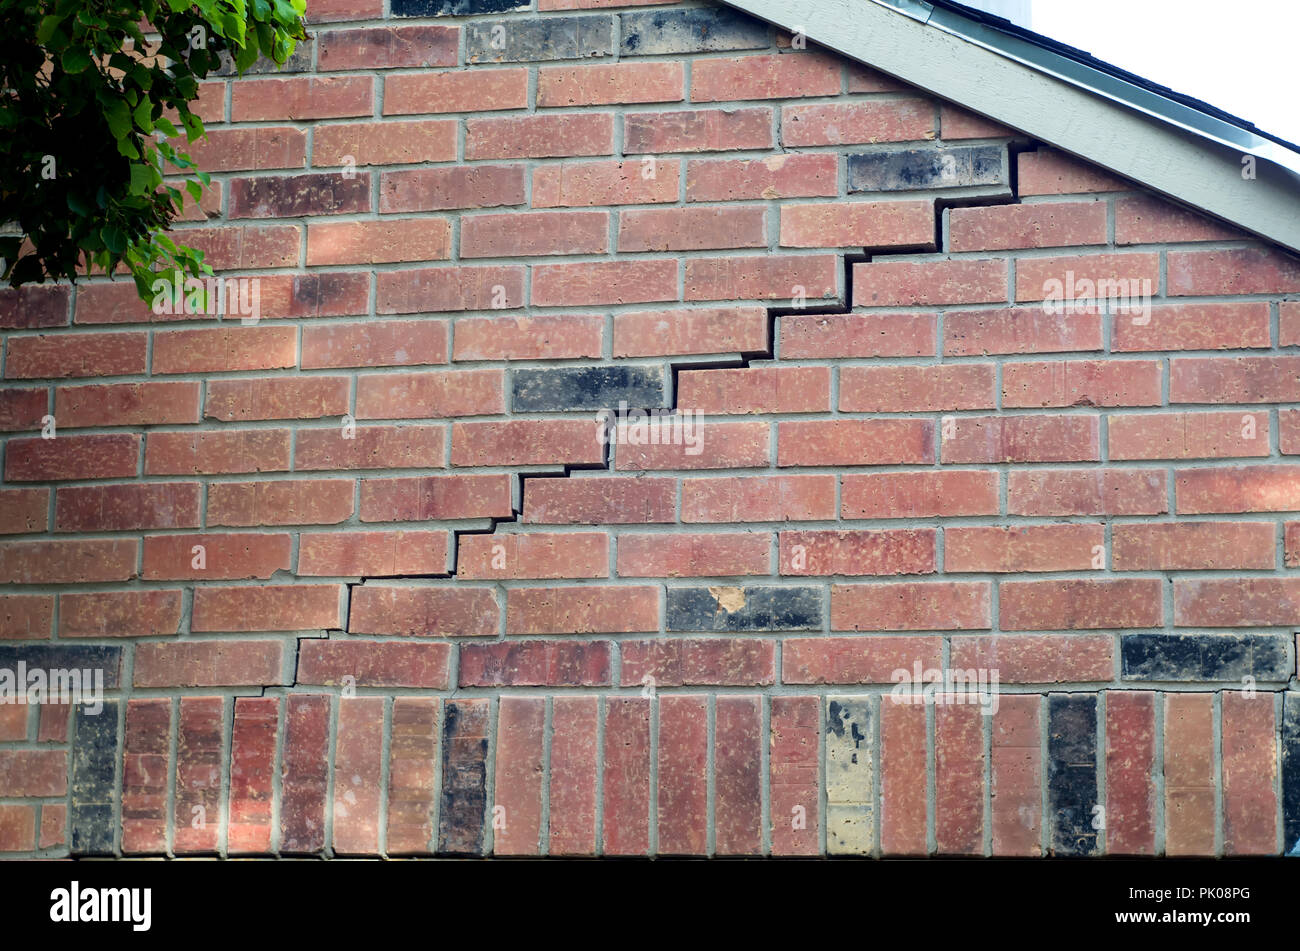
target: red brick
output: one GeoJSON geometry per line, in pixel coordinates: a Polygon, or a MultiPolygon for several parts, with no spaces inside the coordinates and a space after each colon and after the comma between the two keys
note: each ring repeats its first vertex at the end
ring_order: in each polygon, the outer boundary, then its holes
{"type": "Polygon", "coordinates": [[[669,695],[662,698],[659,704],[658,737],[657,854],[704,855],[707,848],[707,796],[708,698],[704,696],[669,695]]]}
{"type": "Polygon", "coordinates": [[[756,206],[721,206],[717,207],[693,207],[621,211],[619,218],[618,250],[622,252],[667,251],[684,251],[737,248],[761,248],[767,246],[766,210],[756,206]]]}
{"type": "Polygon", "coordinates": [[[630,479],[600,476],[588,478],[542,478],[530,479],[524,483],[521,522],[541,524],[583,524],[594,525],[654,523],[675,521],[676,481],[670,478],[654,478],[630,479]]]}
{"type": "Polygon", "coordinates": [[[622,577],[680,577],[766,575],[769,570],[771,539],[767,533],[719,533],[675,534],[623,534],[618,537],[617,574],[622,577]]]}
{"type": "Polygon", "coordinates": [[[1300,511],[1300,467],[1277,465],[1181,470],[1176,472],[1177,514],[1235,513],[1244,512],[1300,511]]]}
{"type": "Polygon", "coordinates": [[[0,289],[0,329],[32,329],[65,326],[69,323],[70,287],[50,284],[34,285],[29,284],[20,288],[8,287],[0,289]]]}
{"type": "Polygon", "coordinates": [[[1162,367],[1158,361],[1072,360],[1066,361],[1010,363],[1003,370],[1003,407],[1114,406],[1157,406],[1161,404],[1162,367]]]}
{"type": "Polygon", "coordinates": [[[0,489],[0,534],[17,534],[37,532],[46,532],[47,527],[51,488],[34,488],[30,489],[0,489]]]}
{"type": "Polygon", "coordinates": [[[833,585],[831,589],[831,629],[838,631],[878,631],[988,629],[991,624],[991,587],[989,582],[912,583],[908,582],[847,585],[833,585]]]}
{"type": "MultiPolygon", "coordinates": [[[[463,112],[472,113],[528,107],[528,69],[519,68],[462,70],[396,74],[385,78],[384,116],[394,115],[463,112]]],[[[466,159],[486,157],[466,154],[466,159]]]]}
{"type": "Polygon", "coordinates": [[[1105,695],[1106,776],[1105,827],[1107,853],[1117,855],[1150,855],[1155,853],[1155,776],[1157,771],[1155,756],[1155,694],[1147,691],[1108,691],[1105,695]]]}
{"type": "Polygon", "coordinates": [[[828,367],[757,367],[744,369],[683,370],[678,376],[677,403],[678,408],[713,414],[826,412],[830,410],[831,374],[828,367]]]}
{"type": "Polygon", "coordinates": [[[768,255],[759,256],[736,256],[721,258],[692,258],[685,262],[685,301],[725,300],[808,300],[831,299],[837,297],[839,268],[836,255],[768,255]]]}
{"type": "Polygon", "coordinates": [[[0,709],[0,741],[7,742],[14,741],[23,743],[27,740],[29,731],[28,726],[29,717],[27,705],[10,703],[0,709]]]}
{"type": "Polygon", "coordinates": [[[67,805],[46,803],[42,805],[38,845],[42,849],[65,845],[67,840],[66,832],[67,824],[67,805]]]}
{"type": "Polygon", "coordinates": [[[293,367],[297,361],[297,333],[295,327],[243,327],[166,331],[155,334],[152,369],[155,374],[186,373],[206,373],[233,370],[257,370],[293,367]]]}
{"type": "Polygon", "coordinates": [[[638,112],[624,114],[624,155],[739,150],[764,150],[773,148],[773,111],[769,106],[731,109],[709,109],[661,113],[638,112]]]}
{"type": "Polygon", "coordinates": [[[934,461],[933,421],[919,419],[842,419],[834,420],[778,422],[778,466],[834,466],[928,464],[934,461]]]}
{"type": "MultiPolygon", "coordinates": [[[[38,388],[0,388],[0,432],[9,431],[35,430],[41,428],[48,406],[48,392],[44,387],[38,388]]],[[[67,422],[60,419],[60,423],[66,426],[78,425],[77,421],[67,422]]],[[[62,391],[55,391],[57,400],[62,391]]]]}
{"type": "Polygon", "coordinates": [[[968,417],[951,417],[944,421],[944,431],[951,424],[951,438],[942,439],[941,459],[943,463],[1058,462],[1099,461],[1099,426],[1097,417],[1077,415],[1047,416],[1030,416],[968,417]]]}
{"type": "Polygon", "coordinates": [[[60,426],[71,428],[102,426],[145,426],[150,425],[196,423],[200,421],[200,384],[196,382],[150,382],[78,386],[61,388],[56,391],[55,416],[60,426]]]}
{"type": "Polygon", "coordinates": [[[641,586],[637,587],[596,587],[512,588],[507,591],[507,634],[556,634],[625,633],[659,630],[659,586],[641,586]]]}
{"type": "Polygon", "coordinates": [[[626,261],[586,262],[536,265],[533,270],[531,303],[535,306],[597,305],[678,300],[677,263],[671,260],[632,260],[626,261]]]}
{"type": "Polygon", "coordinates": [[[548,212],[528,213],[513,212],[497,215],[461,216],[460,254],[462,258],[561,255],[604,253],[608,247],[608,212],[548,212]]]}
{"type": "Polygon", "coordinates": [[[1016,269],[1016,301],[1055,300],[1055,307],[1065,310],[1108,297],[1107,287],[1119,285],[1122,302],[1130,302],[1142,296],[1149,296],[1160,288],[1159,255],[1154,253],[1127,253],[1035,258],[1025,258],[1018,261],[1016,269]]]}
{"type": "Polygon", "coordinates": [[[721,855],[758,855],[762,848],[762,766],[761,699],[755,696],[720,695],[716,698],[714,750],[714,835],[716,852],[721,855]]]}
{"type": "Polygon", "coordinates": [[[1300,356],[1279,356],[1275,357],[1207,358],[1176,358],[1170,362],[1170,403],[1261,403],[1296,402],[1300,397],[1300,356]]]}
{"type": "Polygon", "coordinates": [[[459,29],[447,26],[409,26],[369,29],[332,30],[319,32],[317,60],[320,71],[355,69],[369,70],[408,67],[448,67],[457,65],[459,29]]]}
{"type": "Polygon", "coordinates": [[[460,535],[457,563],[457,577],[468,579],[591,578],[608,577],[609,537],[606,533],[508,533],[460,535]]]}
{"type": "Polygon", "coordinates": [[[504,372],[499,369],[418,372],[405,371],[389,374],[366,375],[358,379],[356,390],[356,415],[358,419],[398,419],[500,414],[505,411],[504,372]]]}
{"type": "MultiPolygon", "coordinates": [[[[231,227],[196,229],[187,229],[179,233],[187,245],[205,253],[204,262],[218,271],[237,269],[256,269],[270,267],[297,267],[302,230],[295,226],[274,226],[265,228],[245,227],[231,227]]],[[[228,300],[235,301],[234,292],[228,291],[228,300]]],[[[259,277],[258,294],[261,286],[259,277]]]]}
{"type": "Polygon", "coordinates": [[[1112,634],[1077,634],[1071,635],[997,635],[955,636],[951,639],[950,666],[955,669],[996,670],[1002,683],[1033,683],[1042,684],[1110,681],[1114,678],[1113,639],[1112,634]]]}
{"type": "Polygon", "coordinates": [[[200,641],[148,642],[135,645],[134,686],[143,687],[277,686],[286,682],[283,672],[284,643],[272,640],[216,640],[200,641]]]}
{"type": "Polygon", "coordinates": [[[786,106],[782,107],[781,126],[782,143],[787,146],[834,146],[852,144],[934,139],[935,133],[933,104],[925,99],[902,99],[786,106]]]}
{"type": "Polygon", "coordinates": [[[936,569],[936,532],[932,529],[813,531],[781,531],[779,541],[779,572],[783,575],[880,575],[933,573],[936,569]]]}
{"type": "Polygon", "coordinates": [[[379,212],[384,213],[407,212],[519,205],[525,202],[524,169],[522,165],[500,166],[485,166],[478,165],[393,171],[381,173],[380,180],[379,212]]]}
{"type": "Polygon", "coordinates": [[[1048,315],[1041,308],[1030,307],[980,311],[950,312],[945,315],[943,353],[948,356],[971,356],[993,354],[1088,351],[1101,350],[1103,345],[1102,320],[1098,313],[1048,315]]]}
{"type": "Polygon", "coordinates": [[[543,812],[544,742],[546,700],[541,698],[502,696],[499,706],[496,749],[493,853],[499,855],[540,855],[541,816],[543,812]],[[499,809],[501,825],[496,823],[499,809]]]}
{"type": "Polygon", "coordinates": [[[961,471],[890,473],[844,473],[841,503],[841,518],[923,518],[998,514],[998,476],[994,471],[961,471]]]}
{"type": "Polygon", "coordinates": [[[998,856],[1041,856],[1042,800],[1042,773],[1040,699],[1035,695],[1000,696],[998,708],[991,722],[991,806],[992,854],[998,856]]]}
{"type": "Polygon", "coordinates": [[[1019,153],[1018,158],[1018,191],[1021,196],[1051,195],[1130,190],[1132,185],[1096,166],[1075,159],[1053,149],[1041,147],[1035,151],[1019,153]]]}
{"type": "Polygon", "coordinates": [[[67,753],[63,750],[0,749],[0,789],[5,797],[64,797],[67,792],[67,753]]]}
{"type": "Polygon", "coordinates": [[[951,209],[949,221],[949,250],[957,252],[1092,245],[1104,245],[1107,241],[1107,206],[1105,202],[1065,202],[1003,205],[951,209]]]}
{"type": "Polygon", "coordinates": [[[780,54],[740,56],[735,58],[697,59],[692,62],[691,98],[692,102],[710,102],[753,99],[777,99],[812,96],[837,95],[841,89],[841,61],[834,55],[806,51],[795,55],[780,54]]]}
{"type": "Polygon", "coordinates": [[[772,855],[817,855],[820,851],[819,817],[820,813],[819,760],[820,722],[819,698],[810,696],[773,696],[771,700],[769,782],[772,855]]]}
{"type": "Polygon", "coordinates": [[[1278,413],[1279,447],[1282,455],[1291,455],[1300,454],[1300,413],[1295,410],[1288,410],[1280,409],[1278,413]]]}
{"type": "Polygon", "coordinates": [[[1117,469],[1097,470],[1020,470],[1009,473],[1007,511],[1012,515],[1049,516],[1090,515],[1155,515],[1167,512],[1166,473],[1161,470],[1117,469]]]}
{"type": "Polygon", "coordinates": [[[445,690],[451,686],[450,667],[451,646],[443,643],[385,642],[309,638],[300,641],[296,682],[300,684],[333,686],[343,684],[365,687],[397,687],[445,690]]]}
{"type": "Polygon", "coordinates": [[[287,699],[281,768],[281,789],[279,849],[289,854],[319,852],[325,847],[326,799],[329,783],[330,718],[333,701],[329,696],[311,695],[290,695],[287,699]]]}
{"type": "Polygon", "coordinates": [[[692,354],[699,353],[761,352],[768,348],[768,321],[765,309],[760,307],[738,307],[648,311],[615,315],[613,321],[613,357],[692,354]]]}
{"type": "Polygon", "coordinates": [[[953,703],[951,699],[936,705],[934,747],[935,795],[935,831],[936,851],[940,854],[982,855],[984,848],[984,713],[978,706],[953,703]]]}
{"type": "Polygon", "coordinates": [[[6,594],[0,596],[0,640],[11,639],[46,639],[50,637],[53,629],[54,599],[53,595],[24,595],[6,594]]]}
{"type": "Polygon", "coordinates": [[[965,526],[944,528],[944,572],[993,572],[1008,573],[1054,571],[1084,571],[1096,568],[1097,549],[1104,549],[1104,526],[1097,524],[1059,524],[1027,526],[965,526]]]}
{"type": "Polygon", "coordinates": [[[178,150],[188,154],[199,167],[208,172],[242,171],[304,168],[306,163],[306,131],[289,127],[255,127],[249,128],[207,129],[205,137],[190,143],[177,143],[178,150]]]}
{"type": "Polygon", "coordinates": [[[1216,829],[1215,802],[1213,694],[1170,693],[1165,695],[1165,738],[1164,751],[1165,807],[1165,849],[1168,856],[1191,855],[1210,855],[1214,854],[1216,829]]]}
{"type": "Polygon", "coordinates": [[[749,637],[741,638],[705,637],[622,641],[621,682],[623,686],[669,687],[682,686],[763,686],[775,683],[775,645],[773,641],[749,637]]]}
{"type": "Polygon", "coordinates": [[[275,419],[312,419],[341,416],[348,413],[350,382],[347,377],[313,376],[297,378],[274,378],[208,381],[205,417],[229,422],[275,419]]]}
{"type": "Polygon", "coordinates": [[[1270,454],[1269,443],[1270,418],[1267,412],[1226,412],[1157,413],[1108,416],[1108,457],[1116,460],[1149,459],[1221,458],[1243,456],[1266,456],[1270,454]]]}
{"type": "Polygon", "coordinates": [[[1169,251],[1167,255],[1167,294],[1172,297],[1185,296],[1247,294],[1280,294],[1300,291],[1300,262],[1279,250],[1271,248],[1242,248],[1198,251],[1169,251]]]}
{"type": "Polygon", "coordinates": [[[146,590],[142,591],[109,591],[60,595],[59,637],[171,636],[178,633],[182,614],[182,592],[178,590],[146,590]]]}
{"type": "Polygon", "coordinates": [[[150,432],[147,437],[145,475],[223,474],[268,471],[285,471],[289,470],[290,432],[286,429],[257,429],[193,432],[150,432]]]}
{"type": "MultiPolygon", "coordinates": [[[[841,412],[917,412],[995,408],[995,368],[993,364],[947,364],[928,366],[912,366],[842,367],[840,374],[840,395],[839,408],[841,412]]],[[[1009,374],[1015,365],[1009,365],[1003,372],[1009,374]]]]}
{"type": "Polygon", "coordinates": [[[307,584],[195,588],[191,627],[194,632],[209,631],[232,632],[249,631],[296,631],[316,629],[336,629],[343,626],[338,603],[342,585],[328,584],[307,584]]]}
{"type": "Polygon", "coordinates": [[[1208,580],[1176,579],[1174,585],[1174,622],[1176,626],[1278,626],[1295,624],[1300,617],[1300,579],[1284,578],[1234,578],[1208,580]]]}
{"type": "Polygon", "coordinates": [[[231,854],[264,854],[270,852],[272,840],[272,804],[274,796],[273,777],[276,760],[280,701],[273,697],[235,697],[230,763],[228,849],[231,854]]]}
{"type": "Polygon", "coordinates": [[[909,247],[932,248],[934,244],[934,212],[932,203],[927,201],[890,201],[880,202],[827,203],[782,206],[780,244],[784,247],[845,247],[902,248],[909,247]]]}
{"type": "Polygon", "coordinates": [[[382,795],[384,712],[385,700],[381,697],[347,697],[340,699],[334,764],[332,844],[336,853],[348,855],[376,855],[379,851],[379,815],[382,795]]]}
{"type": "Polygon", "coordinates": [[[881,851],[887,855],[924,855],[928,853],[927,838],[927,728],[925,707],[919,704],[896,703],[886,699],[880,704],[881,724],[880,786],[881,790],[880,839],[881,851]]]}
{"type": "Polygon", "coordinates": [[[830,154],[815,154],[783,153],[759,159],[701,159],[688,161],[686,175],[686,198],[688,202],[811,197],[834,197],[838,195],[838,174],[837,157],[830,154]]]}
{"type": "Polygon", "coordinates": [[[174,535],[149,536],[144,539],[144,555],[142,577],[146,580],[173,580],[178,579],[223,580],[253,578],[268,579],[277,571],[290,569],[291,536],[287,533],[277,534],[237,533],[233,534],[174,535]]]}
{"type": "Polygon", "coordinates": [[[40,707],[38,727],[38,742],[47,742],[68,743],[69,723],[71,711],[71,706],[66,704],[45,704],[40,707]]]}
{"type": "Polygon", "coordinates": [[[497,517],[506,518],[512,515],[511,475],[502,473],[493,475],[430,476],[390,479],[364,479],[361,484],[361,518],[362,522],[409,521],[497,517]]]}
{"type": "Polygon", "coordinates": [[[941,640],[935,637],[887,636],[852,637],[837,635],[830,637],[787,638],[782,647],[782,678],[786,684],[881,684],[893,682],[895,671],[903,670],[911,671],[916,662],[927,669],[940,667],[941,661],[941,640]]]}
{"type": "Polygon", "coordinates": [[[587,421],[553,420],[512,420],[503,422],[473,422],[452,424],[452,466],[509,466],[551,464],[556,465],[603,464],[605,457],[604,445],[598,437],[598,428],[587,421]]]}
{"type": "Polygon", "coordinates": [[[184,528],[197,528],[199,524],[199,501],[200,485],[196,482],[170,482],[60,487],[56,494],[56,530],[60,532],[119,531],[184,528]]]}
{"type": "Polygon", "coordinates": [[[553,703],[549,782],[549,820],[548,855],[593,855],[596,847],[596,837],[599,701],[595,696],[557,696],[553,703]]]}
{"type": "Polygon", "coordinates": [[[614,122],[612,113],[567,113],[488,118],[470,118],[466,120],[465,160],[612,155],[613,151],[614,122]]]}
{"type": "Polygon", "coordinates": [[[8,341],[4,376],[9,379],[96,377],[143,373],[146,367],[147,333],[97,333],[93,334],[69,334],[11,337],[8,341]]]}
{"type": "MultiPolygon", "coordinates": [[[[321,317],[365,314],[369,309],[370,274],[361,272],[320,272],[290,275],[270,275],[260,278],[262,315],[270,318],[321,317]]],[[[306,333],[319,328],[304,328],[306,333]]]]}
{"type": "Polygon", "coordinates": [[[611,681],[611,644],[607,641],[574,641],[552,640],[528,641],[513,640],[505,642],[462,644],[460,648],[459,686],[466,687],[535,686],[608,686],[611,681]]]}
{"type": "Polygon", "coordinates": [[[855,306],[928,306],[953,304],[1005,302],[1007,296],[1007,262],[999,259],[985,260],[957,260],[926,262],[877,262],[853,265],[854,301],[855,306]]]}
{"type": "Polygon", "coordinates": [[[448,531],[393,531],[389,532],[334,532],[305,534],[301,536],[296,574],[300,576],[361,576],[378,577],[415,574],[441,574],[447,572],[448,531]]]}
{"type": "Polygon", "coordinates": [[[1277,821],[1278,807],[1276,791],[1277,762],[1274,738],[1277,734],[1273,696],[1266,692],[1252,697],[1240,692],[1225,691],[1220,694],[1222,706],[1223,839],[1225,853],[1229,855],[1271,855],[1277,852],[1277,821]]]}
{"type": "Polygon", "coordinates": [[[1015,132],[993,121],[947,102],[940,102],[941,118],[941,137],[946,141],[982,138],[1009,137],[1015,136],[1015,132]]]}
{"type": "Polygon", "coordinates": [[[645,445],[630,443],[628,425],[621,423],[616,434],[615,467],[617,471],[762,467],[768,465],[770,457],[770,430],[767,422],[697,423],[693,424],[696,442],[694,446],[684,440],[676,444],[645,445]]]}
{"type": "Polygon", "coordinates": [[[1179,522],[1175,523],[1119,524],[1112,526],[1112,568],[1120,570],[1274,569],[1275,565],[1275,525],[1270,522],[1179,522]]]}
{"type": "Polygon", "coordinates": [[[650,851],[649,813],[650,809],[650,734],[651,702],[642,698],[606,697],[605,704],[603,803],[603,853],[607,855],[644,855],[650,851]]]}
{"type": "Polygon", "coordinates": [[[222,767],[224,732],[224,700],[219,697],[187,697],[180,698],[177,732],[173,851],[178,854],[215,852],[219,846],[222,821],[222,767]]]}
{"type": "Polygon", "coordinates": [[[533,170],[532,185],[532,207],[537,208],[570,207],[676,202],[679,194],[680,161],[664,161],[652,156],[640,161],[563,162],[541,166],[533,170]]]}
{"type": "Polygon", "coordinates": [[[1164,618],[1160,579],[1127,580],[1068,580],[1004,581],[999,584],[1000,623],[1003,630],[1063,630],[1117,628],[1147,628],[1163,626],[1164,618]]]}
{"type": "Polygon", "coordinates": [[[161,854],[167,851],[167,825],[168,783],[170,772],[169,738],[171,727],[171,700],[167,698],[135,699],[127,701],[123,747],[122,782],[122,833],[121,846],[123,853],[146,853],[161,854]]]}
{"type": "Polygon", "coordinates": [[[307,266],[319,266],[445,260],[450,256],[451,228],[447,219],[397,219],[388,218],[376,221],[326,222],[308,224],[307,266]]]}
{"type": "Polygon", "coordinates": [[[103,435],[58,436],[53,439],[31,438],[12,438],[5,445],[5,480],[11,482],[134,477],[137,473],[141,436],[134,434],[109,434],[103,435]]]}
{"type": "Polygon", "coordinates": [[[323,429],[300,430],[297,435],[293,466],[297,471],[337,469],[385,469],[442,467],[444,460],[445,427],[412,425],[408,426],[380,426],[358,427],[352,438],[346,438],[340,429],[323,429]]]}
{"type": "Polygon", "coordinates": [[[245,79],[232,85],[231,116],[233,122],[268,120],[293,120],[297,121],[370,115],[373,109],[375,78],[368,76],[325,77],[304,76],[282,79],[245,79]]]}
{"type": "Polygon", "coordinates": [[[621,64],[582,66],[554,66],[538,68],[536,106],[542,108],[681,101],[684,97],[684,70],[681,62],[638,62],[621,64]]]}
{"type": "Polygon", "coordinates": [[[435,698],[395,697],[393,703],[388,775],[388,804],[386,846],[389,854],[428,854],[434,831],[432,816],[437,795],[435,780],[441,717],[441,701],[435,698]]]}
{"type": "MultiPolygon", "coordinates": [[[[145,323],[181,319],[185,319],[184,315],[155,314],[148,302],[141,299],[133,282],[119,280],[109,283],[90,283],[79,286],[75,308],[75,323],[83,324],[145,323]]],[[[60,320],[55,326],[63,325],[67,320],[60,320]]]]}
{"type": "Polygon", "coordinates": [[[62,541],[0,542],[0,582],[11,584],[50,584],[125,581],[135,576],[138,542],[133,539],[81,539],[62,541]]]}
{"type": "Polygon", "coordinates": [[[604,336],[604,319],[598,316],[580,315],[544,315],[495,318],[472,318],[456,321],[455,328],[454,360],[566,359],[601,356],[604,336]]]}
{"type": "Polygon", "coordinates": [[[1300,344],[1300,301],[1294,302],[1284,301],[1279,303],[1279,346],[1294,346],[1300,344]]]}
{"type": "Polygon", "coordinates": [[[466,587],[398,587],[366,584],[352,589],[348,632],[366,634],[432,636],[493,636],[500,630],[500,617],[496,598],[491,589],[466,587]]]}
{"type": "Polygon", "coordinates": [[[314,126],[313,164],[316,168],[346,165],[348,155],[356,166],[382,166],[414,163],[455,161],[457,146],[457,120],[430,120],[388,121],[367,123],[321,124],[314,126]]]}
{"type": "Polygon", "coordinates": [[[933,356],[936,348],[936,320],[932,314],[845,314],[841,315],[785,315],[780,318],[780,355],[782,359],[809,359],[851,357],[933,356]]]}
{"type": "Polygon", "coordinates": [[[208,526],[241,526],[324,524],[335,524],[352,517],[354,484],[348,480],[308,480],[212,483],[208,487],[208,526]]]}
{"type": "Polygon", "coordinates": [[[682,521],[687,523],[828,520],[835,518],[835,475],[789,475],[746,478],[729,476],[683,479],[682,484],[682,521]]]}
{"type": "Polygon", "coordinates": [[[1115,242],[1119,245],[1231,240],[1247,237],[1243,232],[1153,196],[1138,195],[1115,200],[1115,242]]]}
{"type": "Polygon", "coordinates": [[[312,369],[359,366],[398,366],[447,363],[447,325],[445,321],[421,319],[413,321],[377,321],[360,324],[334,324],[322,327],[305,327],[303,331],[301,364],[303,369],[312,369]]]}
{"type": "Polygon", "coordinates": [[[485,266],[481,267],[436,267],[380,273],[377,277],[376,313],[386,314],[415,313],[492,309],[513,309],[523,305],[523,286],[524,268],[515,266],[485,266]]]}

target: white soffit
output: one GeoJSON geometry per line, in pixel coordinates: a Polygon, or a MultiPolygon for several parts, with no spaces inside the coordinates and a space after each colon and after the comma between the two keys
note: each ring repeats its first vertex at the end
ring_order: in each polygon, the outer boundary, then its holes
{"type": "Polygon", "coordinates": [[[1281,245],[1300,253],[1300,176],[1285,166],[1300,165],[1300,156],[1278,144],[1148,93],[1127,102],[1097,90],[1102,87],[1139,89],[1098,74],[1098,86],[1090,89],[1085,78],[1098,72],[1045,49],[1033,47],[1039,62],[1031,66],[1016,54],[1033,45],[1009,36],[1006,50],[928,23],[928,4],[910,0],[724,0],[729,5],[792,32],[799,29],[812,42],[881,71],[1281,245]],[[1243,176],[1243,157],[1254,156],[1254,179],[1243,176]],[[1152,107],[1167,103],[1169,114],[1158,114],[1152,107]],[[1207,120],[1200,125],[1186,121],[1199,116],[1207,120]]]}

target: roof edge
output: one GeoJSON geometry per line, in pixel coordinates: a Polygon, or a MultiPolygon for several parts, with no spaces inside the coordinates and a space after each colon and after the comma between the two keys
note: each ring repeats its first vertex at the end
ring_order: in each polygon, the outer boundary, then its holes
{"type": "Polygon", "coordinates": [[[810,41],[879,70],[1294,251],[1300,253],[1300,156],[1275,142],[1026,41],[1000,33],[919,0],[724,0],[726,4],[790,31],[800,30],[810,41]],[[1242,173],[1247,156],[1255,158],[1253,179],[1242,173]]]}

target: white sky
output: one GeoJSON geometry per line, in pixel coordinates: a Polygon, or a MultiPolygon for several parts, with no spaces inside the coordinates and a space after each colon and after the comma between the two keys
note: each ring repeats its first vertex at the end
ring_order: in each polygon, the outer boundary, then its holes
{"type": "Polygon", "coordinates": [[[1221,108],[1291,142],[1300,142],[1300,0],[1032,0],[1032,22],[1028,28],[1079,48],[1138,75],[1221,108]]]}

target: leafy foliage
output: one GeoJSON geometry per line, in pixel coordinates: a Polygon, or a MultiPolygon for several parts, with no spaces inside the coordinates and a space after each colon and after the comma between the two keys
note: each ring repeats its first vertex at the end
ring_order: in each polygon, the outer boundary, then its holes
{"type": "Polygon", "coordinates": [[[302,21],[306,0],[0,0],[0,224],[21,234],[0,234],[0,278],[13,285],[62,278],[75,281],[80,270],[96,269],[111,274],[122,263],[130,270],[141,296],[146,298],[154,267],[161,265],[195,276],[211,273],[200,252],[177,245],[165,232],[185,203],[180,184],[195,203],[210,180],[176,144],[183,129],[186,143],[204,134],[202,120],[191,110],[202,79],[220,68],[225,51],[241,74],[263,55],[282,65],[305,34],[302,21]]]}

